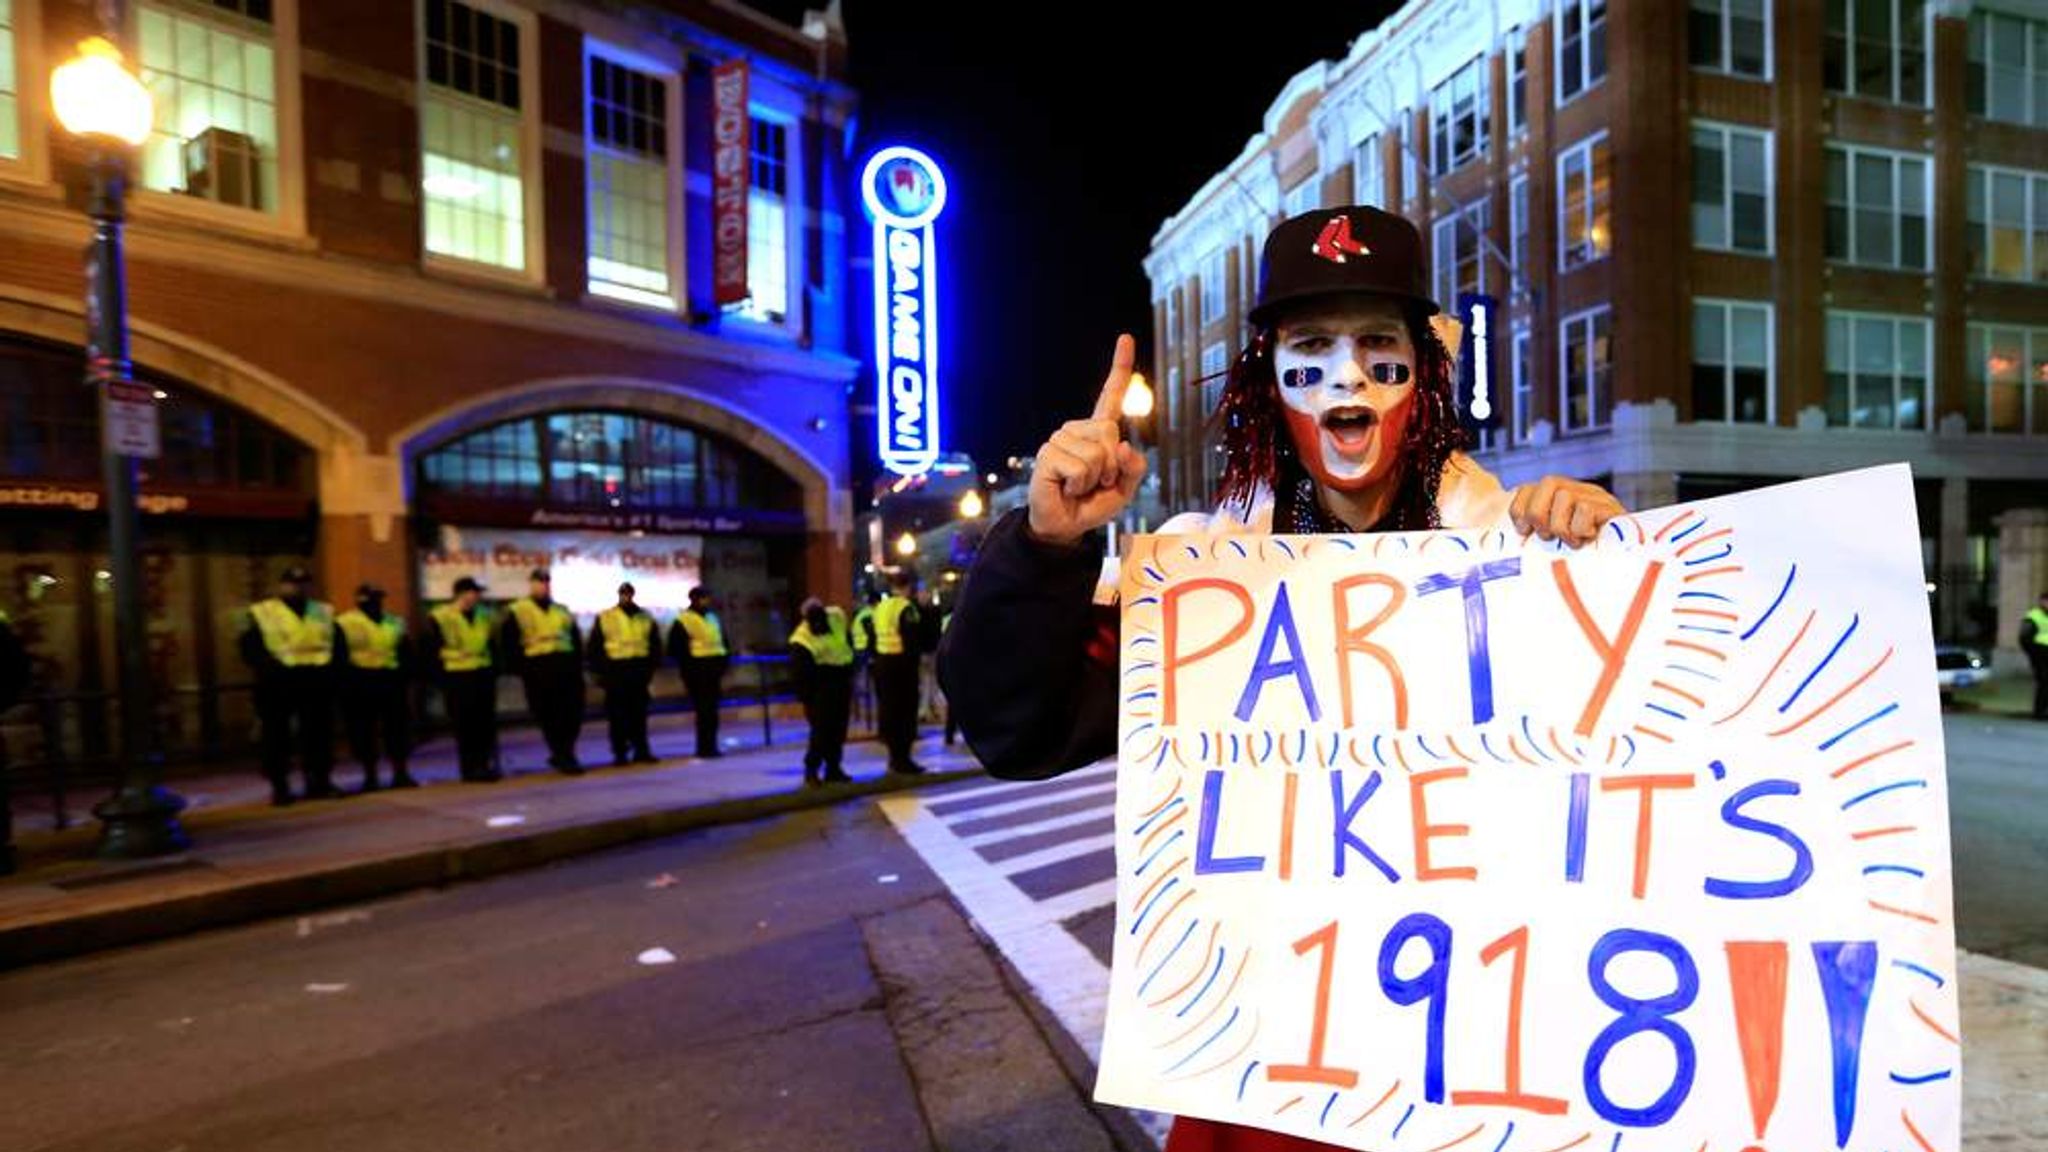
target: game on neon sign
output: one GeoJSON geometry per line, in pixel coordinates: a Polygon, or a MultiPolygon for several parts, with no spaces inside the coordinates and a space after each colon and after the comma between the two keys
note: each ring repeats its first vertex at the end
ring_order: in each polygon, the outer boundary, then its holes
{"type": "Polygon", "coordinates": [[[937,274],[932,225],[945,206],[947,193],[943,173],[930,157],[909,147],[884,148],[870,159],[862,177],[862,198],[874,224],[874,248],[878,446],[881,464],[892,473],[909,477],[929,471],[939,456],[937,301],[937,274]]]}

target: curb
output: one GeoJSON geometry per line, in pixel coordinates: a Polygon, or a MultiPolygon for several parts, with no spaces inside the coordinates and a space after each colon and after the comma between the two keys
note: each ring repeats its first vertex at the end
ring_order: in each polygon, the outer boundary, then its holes
{"type": "Polygon", "coordinates": [[[507,834],[456,846],[443,846],[354,861],[289,876],[160,901],[0,929],[0,971],[252,921],[509,873],[696,829],[762,819],[836,804],[842,801],[976,778],[983,773],[977,768],[762,795],[507,834]]]}

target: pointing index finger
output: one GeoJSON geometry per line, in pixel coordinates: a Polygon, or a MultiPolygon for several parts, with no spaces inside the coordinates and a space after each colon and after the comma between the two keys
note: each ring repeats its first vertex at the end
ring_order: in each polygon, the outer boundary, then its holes
{"type": "Polygon", "coordinates": [[[1111,368],[1105,380],[1092,414],[1092,419],[1115,421],[1121,417],[1124,396],[1133,372],[1135,361],[1135,340],[1130,334],[1122,334],[1117,339],[1111,368]]]}

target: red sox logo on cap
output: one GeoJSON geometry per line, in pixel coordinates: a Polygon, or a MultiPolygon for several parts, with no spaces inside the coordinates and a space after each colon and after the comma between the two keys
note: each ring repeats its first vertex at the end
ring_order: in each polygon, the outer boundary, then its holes
{"type": "Polygon", "coordinates": [[[1351,223],[1347,216],[1335,216],[1325,226],[1310,249],[1315,256],[1337,264],[1347,264],[1349,255],[1371,255],[1370,249],[1353,237],[1351,223]]]}

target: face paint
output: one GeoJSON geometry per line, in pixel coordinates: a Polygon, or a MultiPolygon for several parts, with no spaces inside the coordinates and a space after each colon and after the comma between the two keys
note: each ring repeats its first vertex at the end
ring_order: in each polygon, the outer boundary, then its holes
{"type": "Polygon", "coordinates": [[[1280,326],[1274,361],[1286,423],[1299,460],[1317,483],[1346,492],[1366,490],[1394,476],[1414,402],[1414,345],[1399,306],[1390,300],[1351,301],[1295,318],[1280,326]]]}

